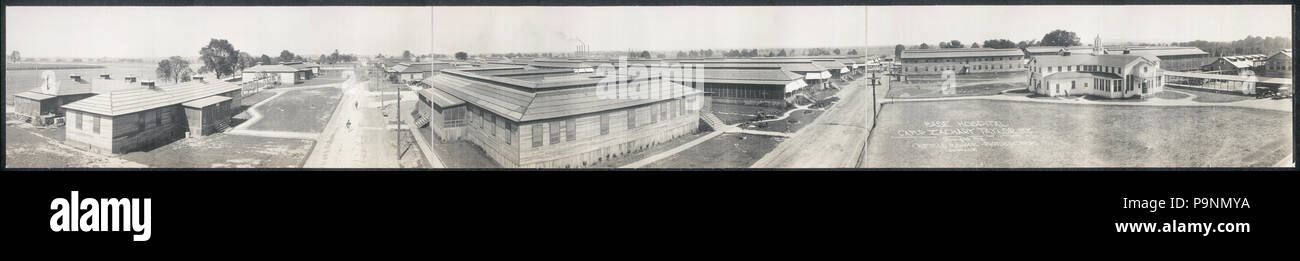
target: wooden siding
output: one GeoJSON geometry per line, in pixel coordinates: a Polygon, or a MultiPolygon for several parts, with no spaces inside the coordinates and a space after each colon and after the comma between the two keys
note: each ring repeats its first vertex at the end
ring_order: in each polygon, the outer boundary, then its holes
{"type": "Polygon", "coordinates": [[[651,106],[660,106],[673,100],[666,101],[623,109],[531,122],[520,125],[517,134],[518,141],[512,145],[519,148],[519,164],[513,166],[502,163],[505,167],[550,168],[582,167],[606,159],[632,152],[636,152],[698,130],[699,115],[697,110],[682,111],[665,119],[660,119],[655,123],[651,124],[651,106]],[[576,140],[569,140],[566,131],[561,131],[561,142],[553,145],[550,135],[551,122],[565,122],[570,120],[576,123],[576,140]],[[541,147],[533,147],[533,128],[541,128],[543,142],[541,147]],[[635,110],[636,127],[630,131],[627,127],[628,110],[635,110]],[[601,135],[601,115],[608,117],[607,134],[601,135]]]}
{"type": "Polygon", "coordinates": [[[183,137],[186,127],[183,121],[182,111],[178,105],[174,105],[143,111],[110,117],[74,110],[68,110],[69,120],[69,126],[66,130],[66,142],[70,145],[95,152],[118,154],[153,148],[170,142],[183,137]],[[101,125],[100,133],[95,133],[93,129],[93,120],[99,120],[101,125]],[[82,115],[83,124],[82,128],[78,129],[75,122],[78,114],[82,115]],[[142,130],[139,125],[142,120],[145,126],[142,130]],[[159,119],[155,114],[162,115],[159,119]]]}

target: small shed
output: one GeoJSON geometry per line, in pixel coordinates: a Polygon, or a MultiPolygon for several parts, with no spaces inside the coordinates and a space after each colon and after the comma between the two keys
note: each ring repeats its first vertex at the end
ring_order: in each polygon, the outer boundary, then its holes
{"type": "Polygon", "coordinates": [[[229,126],[231,117],[231,98],[223,96],[211,96],[187,102],[181,104],[184,109],[184,113],[186,117],[186,122],[190,136],[206,136],[219,131],[229,126]]]}

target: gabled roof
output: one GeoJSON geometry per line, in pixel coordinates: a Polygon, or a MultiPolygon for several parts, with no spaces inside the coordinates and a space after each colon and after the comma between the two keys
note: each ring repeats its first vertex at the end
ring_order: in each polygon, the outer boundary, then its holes
{"type": "Polygon", "coordinates": [[[425,88],[418,92],[419,95],[428,99],[439,107],[446,108],[465,104],[465,101],[443,91],[437,88],[425,88]]]}
{"type": "Polygon", "coordinates": [[[1127,47],[1122,49],[1109,49],[1111,53],[1120,52],[1125,49],[1129,50],[1131,54],[1152,55],[1159,57],[1162,56],[1196,55],[1208,55],[1210,54],[1196,47],[1183,47],[1161,46],[1135,46],[1131,47],[1127,47]]]}
{"type": "MultiPolygon", "coordinates": [[[[426,63],[401,63],[389,68],[389,72],[404,73],[417,73],[430,72],[434,71],[432,63],[426,63]]],[[[445,63],[440,63],[443,65],[448,65],[445,63]]]]}
{"type": "Polygon", "coordinates": [[[211,96],[183,103],[180,105],[187,107],[198,108],[202,108],[225,101],[232,100],[232,98],[223,96],[211,96]]]}
{"type": "Polygon", "coordinates": [[[687,82],[692,81],[697,81],[705,83],[751,84],[756,85],[785,85],[792,81],[800,81],[804,78],[803,75],[783,70],[779,67],[767,68],[706,68],[701,69],[683,70],[682,80],[687,82]]]}
{"type": "Polygon", "coordinates": [[[154,89],[150,89],[143,87],[136,89],[111,91],[103,93],[62,106],[63,108],[110,116],[122,115],[156,108],[184,103],[223,93],[240,90],[240,85],[220,80],[201,83],[192,81],[169,86],[161,86],[154,89]]]}
{"type": "MultiPolygon", "coordinates": [[[[460,70],[446,70],[441,73],[420,82],[465,102],[516,122],[524,122],[584,114],[629,107],[655,102],[673,97],[665,97],[661,99],[619,99],[599,96],[597,85],[599,79],[590,77],[591,74],[571,74],[559,77],[554,80],[530,81],[498,76],[488,76],[460,70]],[[582,80],[575,83],[573,79],[590,78],[592,81],[582,80]]],[[[700,93],[698,90],[652,77],[637,78],[651,88],[676,88],[674,97],[700,93]]]]}
{"type": "Polygon", "coordinates": [[[1053,73],[1043,78],[1046,80],[1049,80],[1063,78],[1076,78],[1080,77],[1087,76],[1095,78],[1116,79],[1121,79],[1123,78],[1115,74],[1102,72],[1089,72],[1071,71],[1066,72],[1061,72],[1053,73]]]}
{"type": "Polygon", "coordinates": [[[1138,59],[1146,59],[1150,61],[1159,61],[1159,59],[1153,56],[1114,54],[1097,55],[1085,54],[1079,55],[1071,55],[1067,56],[1059,55],[1053,55],[1033,56],[1030,60],[1040,66],[1062,66],[1085,65],[1096,65],[1122,67],[1138,59]]]}
{"type": "Polygon", "coordinates": [[[1072,52],[1091,51],[1091,47],[1085,46],[1031,46],[1025,48],[1025,51],[1031,53],[1055,53],[1061,51],[1062,49],[1066,49],[1072,52]]]}
{"type": "Polygon", "coordinates": [[[920,49],[904,50],[901,58],[906,59],[929,58],[950,58],[973,57],[988,57],[1011,56],[1025,56],[1024,52],[1019,49],[1014,49],[1010,48],[1006,49],[976,48],[943,48],[941,49],[920,49]]]}

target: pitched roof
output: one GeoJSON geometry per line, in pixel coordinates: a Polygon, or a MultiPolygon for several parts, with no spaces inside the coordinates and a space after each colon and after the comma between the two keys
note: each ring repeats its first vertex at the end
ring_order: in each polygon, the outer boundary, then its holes
{"type": "Polygon", "coordinates": [[[1160,59],[1152,56],[1136,55],[1113,54],[1097,55],[1084,54],[1082,55],[1071,55],[1067,56],[1059,55],[1055,55],[1033,56],[1030,60],[1035,62],[1038,66],[1062,66],[1085,65],[1097,65],[1122,67],[1137,59],[1146,59],[1152,61],[1158,61],[1160,59]]]}
{"type": "Polygon", "coordinates": [[[433,102],[435,104],[442,108],[446,108],[459,105],[465,104],[465,101],[445,92],[437,88],[426,88],[419,91],[418,94],[433,102]]]}
{"type": "Polygon", "coordinates": [[[1031,53],[1054,53],[1058,52],[1063,49],[1071,50],[1071,52],[1082,51],[1091,51],[1091,47],[1083,46],[1031,46],[1025,48],[1025,51],[1031,53]]]}
{"type": "Polygon", "coordinates": [[[1087,76],[1095,78],[1116,79],[1121,79],[1123,78],[1115,74],[1102,72],[1089,72],[1071,71],[1066,72],[1061,72],[1053,73],[1043,78],[1047,80],[1062,78],[1076,78],[1080,77],[1087,76]]]}
{"type": "Polygon", "coordinates": [[[161,86],[154,89],[143,88],[111,91],[103,93],[62,106],[64,108],[111,116],[127,114],[161,107],[179,104],[204,98],[222,93],[240,90],[241,85],[219,80],[202,83],[192,81],[169,86],[161,86]]]}
{"type": "Polygon", "coordinates": [[[941,49],[922,49],[904,50],[901,58],[905,59],[928,58],[949,58],[972,57],[985,57],[1008,56],[1023,56],[1024,52],[1019,49],[1003,49],[981,48],[943,48],[941,49]]]}
{"type": "MultiPolygon", "coordinates": [[[[1196,47],[1172,47],[1150,46],[1139,46],[1135,47],[1127,47],[1131,54],[1153,55],[1158,57],[1161,56],[1194,55],[1208,55],[1210,54],[1196,47]]],[[[1116,50],[1124,50],[1122,49],[1110,49],[1113,53],[1116,50]]]]}
{"type": "MultiPolygon", "coordinates": [[[[401,63],[394,66],[389,69],[391,72],[404,73],[415,73],[430,72],[434,71],[433,68],[433,64],[425,62],[426,63],[401,63]]],[[[442,65],[447,65],[447,63],[439,63],[442,65]]]]}
{"type": "Polygon", "coordinates": [[[35,100],[43,100],[47,99],[54,98],[55,96],[33,91],[26,91],[13,95],[16,97],[20,97],[35,100]]]}
{"type": "Polygon", "coordinates": [[[802,75],[780,69],[780,67],[768,68],[706,68],[693,70],[683,70],[682,79],[686,81],[696,81],[706,83],[752,84],[757,85],[785,85],[792,81],[798,81],[803,79],[802,75]]]}
{"type": "Polygon", "coordinates": [[[225,101],[232,100],[232,98],[223,96],[211,96],[183,103],[181,105],[186,107],[201,108],[205,107],[225,101]]]}
{"type": "MultiPolygon", "coordinates": [[[[517,122],[524,122],[583,114],[629,107],[654,102],[673,97],[664,97],[660,99],[617,99],[601,96],[596,87],[599,79],[574,81],[573,79],[590,78],[590,74],[576,74],[540,81],[530,81],[498,76],[488,76],[460,70],[446,70],[441,74],[421,81],[421,83],[493,113],[517,122]]],[[[700,92],[691,88],[657,78],[638,78],[652,88],[677,88],[675,97],[700,92]]]]}
{"type": "Polygon", "coordinates": [[[1254,54],[1252,55],[1224,56],[1217,59],[1218,60],[1233,66],[1236,68],[1246,68],[1255,66],[1267,59],[1268,57],[1261,54],[1254,54]]]}
{"type": "Polygon", "coordinates": [[[277,64],[271,65],[257,65],[253,67],[243,69],[243,72],[262,73],[269,73],[292,72],[296,72],[299,70],[293,67],[277,64]]]}

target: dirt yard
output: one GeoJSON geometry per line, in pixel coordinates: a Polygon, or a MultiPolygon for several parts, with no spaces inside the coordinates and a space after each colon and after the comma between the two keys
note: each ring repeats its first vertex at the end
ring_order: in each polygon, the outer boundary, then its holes
{"type": "Polygon", "coordinates": [[[198,138],[184,139],[147,152],[134,152],[122,155],[123,158],[155,167],[172,168],[293,168],[302,167],[315,142],[308,140],[270,138],[219,133],[214,135],[198,138]]]}
{"type": "Polygon", "coordinates": [[[866,167],[885,168],[924,167],[1018,167],[1037,168],[1060,167],[1270,167],[1292,153],[1292,112],[1226,107],[1199,107],[1053,104],[1027,102],[964,100],[954,101],[893,103],[886,105],[879,116],[880,120],[869,141],[866,167]]]}
{"type": "Polygon", "coordinates": [[[247,128],[253,130],[284,131],[318,133],[322,131],[338,104],[341,96],[341,90],[334,88],[315,88],[317,89],[291,90],[257,108],[265,117],[247,128]]]}
{"type": "Polygon", "coordinates": [[[711,105],[716,116],[727,124],[733,124],[743,122],[747,122],[755,118],[757,111],[763,111],[770,115],[781,115],[787,110],[763,106],[756,106],[728,104],[715,103],[711,105]]]}
{"type": "Polygon", "coordinates": [[[715,137],[667,158],[648,164],[643,168],[747,168],[774,148],[784,139],[777,137],[758,135],[727,133],[715,137]]]}
{"type": "Polygon", "coordinates": [[[5,125],[5,168],[135,168],[146,167],[142,164],[107,155],[102,155],[81,150],[61,144],[65,132],[64,128],[35,128],[23,123],[15,123],[5,125]]]}

